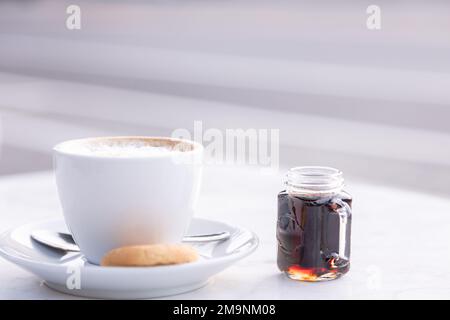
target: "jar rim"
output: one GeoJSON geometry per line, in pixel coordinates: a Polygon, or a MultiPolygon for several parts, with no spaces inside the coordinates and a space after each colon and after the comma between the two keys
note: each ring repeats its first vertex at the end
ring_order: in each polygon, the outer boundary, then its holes
{"type": "Polygon", "coordinates": [[[287,173],[285,179],[285,184],[288,191],[299,193],[331,193],[341,191],[344,185],[344,180],[342,171],[331,167],[321,166],[298,166],[290,169],[287,173]]]}

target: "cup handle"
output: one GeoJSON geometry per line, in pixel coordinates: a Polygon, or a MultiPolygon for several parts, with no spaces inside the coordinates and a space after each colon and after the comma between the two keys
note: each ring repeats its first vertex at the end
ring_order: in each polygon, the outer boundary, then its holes
{"type": "Polygon", "coordinates": [[[339,241],[338,256],[339,258],[348,260],[348,257],[346,256],[346,252],[347,226],[348,220],[351,215],[352,211],[350,206],[346,202],[339,199],[334,199],[333,202],[336,206],[334,210],[339,216],[340,223],[339,228],[339,241]]]}

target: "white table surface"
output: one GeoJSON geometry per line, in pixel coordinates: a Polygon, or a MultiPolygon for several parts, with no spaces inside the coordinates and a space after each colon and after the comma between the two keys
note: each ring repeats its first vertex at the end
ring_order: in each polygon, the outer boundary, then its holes
{"type": "MultiPolygon", "coordinates": [[[[210,167],[205,169],[204,182],[197,216],[211,218],[245,226],[256,232],[260,239],[260,246],[255,253],[216,276],[209,285],[196,291],[175,297],[181,299],[349,299],[380,298],[391,299],[414,298],[450,298],[450,199],[404,190],[352,182],[349,189],[354,197],[354,214],[353,218],[351,270],[346,276],[338,280],[320,283],[305,283],[289,280],[277,270],[276,263],[275,223],[276,219],[276,193],[281,190],[281,174],[263,174],[256,168],[218,168],[210,167]]],[[[0,179],[0,230],[42,219],[61,216],[52,172],[35,173],[4,177],[0,179]]],[[[55,292],[43,285],[38,278],[0,258],[0,299],[71,299],[75,297],[55,292]]]]}

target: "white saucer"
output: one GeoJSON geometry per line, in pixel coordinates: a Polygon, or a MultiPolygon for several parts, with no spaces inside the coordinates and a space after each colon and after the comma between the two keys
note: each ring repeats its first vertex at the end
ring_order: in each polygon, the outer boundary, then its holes
{"type": "Polygon", "coordinates": [[[211,220],[194,218],[187,234],[202,234],[223,231],[230,231],[231,237],[225,241],[194,245],[202,257],[198,261],[179,265],[148,267],[102,267],[88,263],[81,253],[68,253],[50,249],[36,242],[30,238],[31,231],[37,229],[46,229],[67,232],[65,224],[62,219],[39,222],[25,225],[6,232],[0,235],[0,255],[6,259],[27,270],[44,280],[48,286],[58,291],[79,296],[98,298],[127,299],[148,298],[165,296],[178,294],[197,289],[207,284],[210,277],[223,270],[238,260],[244,258],[255,250],[258,245],[258,239],[253,233],[243,228],[211,220]],[[80,289],[69,289],[66,283],[69,277],[76,282],[77,274],[80,281],[80,289]]]}

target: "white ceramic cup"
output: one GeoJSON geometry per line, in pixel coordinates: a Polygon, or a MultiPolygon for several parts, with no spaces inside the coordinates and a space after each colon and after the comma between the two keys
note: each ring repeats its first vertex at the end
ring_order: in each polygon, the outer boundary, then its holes
{"type": "Polygon", "coordinates": [[[56,182],[65,220],[77,244],[90,263],[99,264],[102,258],[109,250],[127,245],[180,242],[193,215],[201,180],[201,159],[203,148],[200,144],[190,141],[170,138],[154,137],[101,137],[66,141],[54,147],[54,159],[56,182]],[[78,152],[80,145],[107,142],[113,140],[121,142],[134,141],[147,141],[153,146],[163,146],[176,149],[169,152],[144,156],[136,156],[100,155],[78,152]]]}

